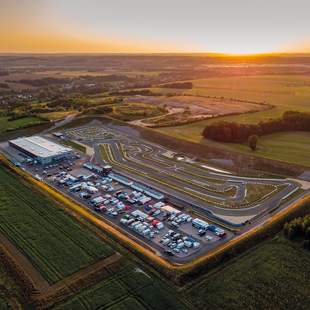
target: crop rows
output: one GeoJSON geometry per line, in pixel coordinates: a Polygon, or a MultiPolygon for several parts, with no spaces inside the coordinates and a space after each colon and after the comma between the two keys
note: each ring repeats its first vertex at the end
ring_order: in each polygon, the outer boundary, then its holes
{"type": "Polygon", "coordinates": [[[104,257],[110,256],[113,252],[111,248],[59,208],[41,194],[35,192],[22,183],[13,175],[2,167],[0,167],[0,231],[25,255],[48,282],[53,283],[104,257]]]}
{"type": "Polygon", "coordinates": [[[70,309],[108,309],[112,310],[117,309],[152,309],[156,310],[167,309],[185,309],[185,305],[181,302],[173,291],[171,291],[164,286],[165,284],[155,278],[148,275],[132,264],[126,263],[122,270],[121,270],[109,278],[82,292],[66,302],[56,307],[57,310],[70,309]]]}

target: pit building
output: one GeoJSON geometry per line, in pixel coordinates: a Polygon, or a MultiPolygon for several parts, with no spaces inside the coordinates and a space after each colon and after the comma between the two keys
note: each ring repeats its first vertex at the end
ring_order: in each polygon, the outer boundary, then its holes
{"type": "Polygon", "coordinates": [[[71,148],[60,145],[40,136],[33,136],[29,137],[23,137],[12,140],[9,141],[9,145],[14,148],[18,150],[42,164],[47,164],[67,158],[71,157],[73,155],[73,151],[71,148]]]}

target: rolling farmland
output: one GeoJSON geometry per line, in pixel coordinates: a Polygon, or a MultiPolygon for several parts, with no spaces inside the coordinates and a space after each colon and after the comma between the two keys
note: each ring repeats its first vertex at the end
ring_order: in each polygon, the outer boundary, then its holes
{"type": "Polygon", "coordinates": [[[200,279],[199,283],[191,287],[186,289],[185,293],[196,309],[208,308],[227,309],[294,309],[309,309],[310,303],[309,293],[310,287],[309,274],[310,276],[310,254],[299,245],[278,236],[272,240],[265,242],[252,251],[246,253],[237,259],[230,262],[220,269],[213,272],[204,279],[200,279]]]}
{"type": "Polygon", "coordinates": [[[23,128],[44,123],[44,122],[46,122],[39,118],[34,116],[30,116],[30,117],[21,118],[16,120],[9,121],[8,118],[9,117],[0,117],[0,133],[10,130],[15,130],[23,128]]]}
{"type": "Polygon", "coordinates": [[[119,272],[115,273],[110,277],[98,283],[94,286],[88,289],[83,291],[67,301],[55,307],[56,310],[73,309],[127,309],[152,309],[156,310],[167,309],[176,309],[181,310],[187,308],[180,300],[174,291],[169,289],[165,284],[157,279],[153,276],[149,275],[135,265],[127,262],[119,272]]]}
{"type": "Polygon", "coordinates": [[[32,189],[23,184],[18,178],[2,167],[0,167],[0,211],[1,219],[0,232],[18,248],[22,252],[49,283],[53,283],[65,277],[94,262],[100,258],[106,257],[112,254],[113,250],[106,244],[72,218],[42,195],[38,193],[34,193],[32,189]]]}
{"type": "Polygon", "coordinates": [[[244,144],[218,143],[203,138],[201,134],[206,125],[212,122],[223,121],[229,121],[243,123],[255,123],[272,118],[276,118],[281,116],[283,112],[292,110],[304,112],[310,112],[310,79],[308,76],[290,75],[279,75],[267,76],[255,76],[215,78],[193,80],[193,89],[181,92],[187,94],[203,96],[212,96],[245,100],[251,100],[270,104],[275,107],[268,110],[252,113],[244,113],[236,115],[225,116],[201,121],[180,126],[161,128],[155,130],[165,134],[182,139],[211,146],[224,148],[263,157],[285,161],[291,163],[297,162],[306,166],[310,165],[309,160],[305,159],[303,151],[298,152],[295,147],[300,140],[300,145],[296,146],[305,148],[304,139],[305,134],[301,132],[297,133],[286,132],[262,137],[262,143],[258,145],[258,152],[253,152],[244,144]]]}

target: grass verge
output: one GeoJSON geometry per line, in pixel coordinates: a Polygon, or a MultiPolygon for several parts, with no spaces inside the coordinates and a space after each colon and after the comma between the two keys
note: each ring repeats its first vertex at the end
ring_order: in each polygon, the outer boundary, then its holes
{"type": "Polygon", "coordinates": [[[74,141],[70,140],[61,140],[60,142],[66,146],[70,147],[74,149],[83,153],[86,153],[86,148],[85,146],[78,143],[74,141]]]}

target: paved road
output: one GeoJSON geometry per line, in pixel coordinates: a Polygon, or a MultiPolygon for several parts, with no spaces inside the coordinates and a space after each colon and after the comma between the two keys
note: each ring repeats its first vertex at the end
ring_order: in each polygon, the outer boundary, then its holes
{"type": "Polygon", "coordinates": [[[78,114],[71,114],[67,116],[62,120],[55,122],[53,126],[41,132],[40,134],[43,135],[53,131],[55,131],[55,129],[59,128],[69,123],[74,120],[77,115],[78,114]]]}

